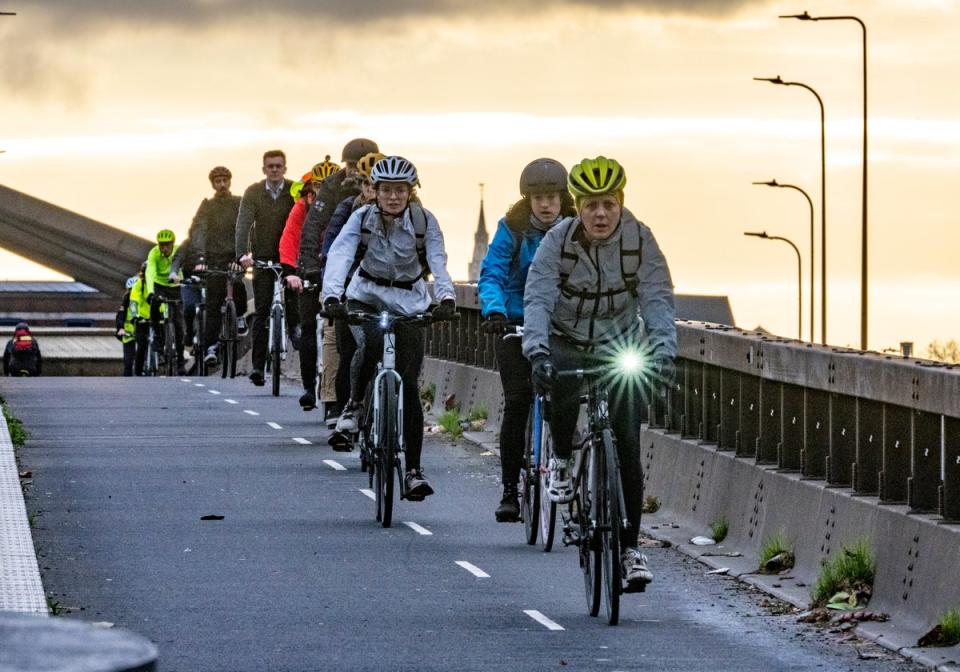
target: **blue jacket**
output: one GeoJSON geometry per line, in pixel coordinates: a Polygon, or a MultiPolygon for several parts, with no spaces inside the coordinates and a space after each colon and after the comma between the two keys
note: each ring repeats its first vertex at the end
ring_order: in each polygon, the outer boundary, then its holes
{"type": "Polygon", "coordinates": [[[333,243],[355,208],[357,198],[354,196],[349,196],[338,203],[331,217],[324,233],[322,244],[322,257],[326,258],[333,243]]]}
{"type": "Polygon", "coordinates": [[[530,264],[545,233],[529,225],[523,233],[509,228],[504,217],[499,221],[497,230],[482,263],[478,287],[482,316],[487,317],[492,313],[503,313],[511,323],[523,323],[524,289],[530,264]],[[515,260],[513,258],[516,239],[520,239],[520,246],[515,260]]]}

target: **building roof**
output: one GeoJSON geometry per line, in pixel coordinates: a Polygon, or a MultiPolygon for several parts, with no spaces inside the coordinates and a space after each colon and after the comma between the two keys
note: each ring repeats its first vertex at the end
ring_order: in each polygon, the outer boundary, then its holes
{"type": "Polygon", "coordinates": [[[21,281],[5,280],[0,282],[0,292],[7,293],[97,293],[100,291],[81,282],[69,281],[21,281]]]}

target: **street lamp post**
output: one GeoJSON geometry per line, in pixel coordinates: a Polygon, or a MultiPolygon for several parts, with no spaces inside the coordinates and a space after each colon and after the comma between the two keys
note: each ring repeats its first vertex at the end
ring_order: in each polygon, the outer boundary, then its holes
{"type": "Polygon", "coordinates": [[[787,238],[776,236],[771,236],[765,232],[744,232],[745,236],[757,237],[770,240],[779,240],[787,243],[793,248],[797,256],[798,270],[798,340],[802,340],[802,328],[801,324],[802,318],[802,275],[801,256],[799,250],[795,244],[787,238]]]}
{"type": "MultiPolygon", "coordinates": [[[[814,207],[811,199],[808,193],[797,185],[779,183],[774,179],[767,181],[753,182],[754,185],[759,185],[782,188],[787,188],[795,190],[799,192],[805,197],[808,202],[810,213],[810,252],[811,256],[810,265],[810,340],[811,343],[815,341],[814,333],[814,278],[815,274],[814,255],[815,246],[814,241],[814,207]]],[[[825,327],[823,327],[824,339],[825,345],[825,327]]],[[[825,326],[825,314],[823,318],[825,326]]]]}
{"type": "MultiPolygon", "coordinates": [[[[799,86],[811,92],[817,99],[820,109],[821,145],[821,343],[827,345],[827,270],[826,201],[825,158],[825,112],[822,98],[813,88],[800,82],[783,81],[779,75],[774,78],[753,78],[758,81],[767,81],[774,84],[788,86],[799,86]]],[[[813,329],[814,294],[813,283],[813,241],[812,218],[811,221],[811,334],[810,341],[814,342],[813,329]]]]}
{"type": "Polygon", "coordinates": [[[806,10],[803,14],[789,15],[782,15],[778,18],[790,18],[807,21],[817,21],[848,20],[857,22],[862,30],[863,78],[863,134],[862,147],[863,151],[862,160],[862,216],[861,249],[861,349],[866,350],[868,346],[868,195],[868,126],[867,83],[867,30],[865,24],[860,18],[850,15],[812,17],[806,10]]]}

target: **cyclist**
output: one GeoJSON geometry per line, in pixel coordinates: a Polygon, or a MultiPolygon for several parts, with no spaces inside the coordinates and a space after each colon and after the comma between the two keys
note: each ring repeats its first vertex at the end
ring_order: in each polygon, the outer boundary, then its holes
{"type": "Polygon", "coordinates": [[[136,357],[136,338],[135,325],[139,310],[137,303],[131,300],[132,291],[139,280],[138,276],[132,276],[125,282],[125,292],[119,309],[115,317],[116,338],[123,344],[123,377],[130,377],[134,375],[134,368],[136,357]]]}
{"type": "MultiPolygon", "coordinates": [[[[269,150],[263,154],[262,170],[266,178],[249,186],[245,191],[240,203],[235,232],[235,256],[245,270],[253,266],[254,260],[279,262],[279,243],[287,217],[294,204],[290,191],[293,182],[284,178],[286,170],[286,158],[283,150],[269,150]]],[[[274,273],[270,270],[256,268],[253,274],[255,312],[252,325],[253,335],[251,383],[258,386],[264,386],[264,368],[267,354],[269,313],[273,298],[274,273]]],[[[299,320],[296,297],[291,293],[286,296],[285,312],[292,345],[299,348],[299,320]]]]}
{"type": "Polygon", "coordinates": [[[523,357],[519,339],[501,339],[509,325],[523,325],[523,295],[528,269],[538,246],[546,232],[563,218],[575,215],[574,202],[567,189],[567,171],[557,160],[541,158],[528,164],[520,174],[519,185],[522,198],[510,207],[498,224],[496,232],[481,266],[478,288],[484,332],[495,335],[495,348],[504,396],[504,410],[500,433],[501,467],[503,495],[495,514],[497,522],[517,522],[520,518],[517,484],[522,463],[530,403],[533,394],[529,362],[523,357]]]}
{"type": "MultiPolygon", "coordinates": [[[[324,161],[315,165],[308,174],[303,175],[303,188],[301,194],[287,220],[280,243],[280,261],[284,265],[287,286],[300,294],[299,300],[301,333],[300,356],[301,378],[304,390],[298,402],[305,412],[316,408],[317,356],[317,312],[320,306],[318,291],[303,292],[303,280],[297,272],[298,261],[302,231],[307,214],[316,199],[316,192],[323,181],[340,170],[339,166],[331,161],[328,154],[324,161]]],[[[313,276],[313,280],[316,285],[320,284],[318,277],[313,276]]]]}
{"type": "MultiPolygon", "coordinates": [[[[329,404],[326,421],[335,421],[350,397],[350,362],[356,349],[356,343],[348,325],[341,320],[324,326],[324,373],[321,392],[323,400],[329,404]],[[340,366],[340,362],[346,362],[345,366],[340,366]]],[[[376,195],[370,175],[375,164],[386,155],[379,152],[372,152],[363,156],[357,163],[360,185],[360,193],[355,196],[349,196],[338,204],[324,234],[322,249],[323,258],[327,256],[334,241],[354,210],[375,200],[376,195]]],[[[330,444],[336,447],[349,447],[349,440],[339,432],[330,437],[330,444]]]]}
{"type": "Polygon", "coordinates": [[[15,326],[14,335],[6,345],[3,357],[4,375],[18,377],[27,377],[40,376],[42,371],[42,358],[39,346],[26,322],[20,322],[15,326]]]}
{"type": "Polygon", "coordinates": [[[146,260],[145,281],[147,300],[150,305],[150,318],[158,339],[158,346],[162,351],[164,334],[160,327],[161,313],[161,298],[178,302],[167,305],[167,319],[174,320],[175,334],[175,347],[178,375],[185,375],[183,349],[184,335],[183,312],[179,284],[182,275],[174,266],[174,258],[179,248],[175,243],[176,237],[172,230],[162,228],[157,235],[157,245],[151,249],[146,260]]]}
{"type": "MultiPolygon", "coordinates": [[[[446,267],[447,258],[442,233],[435,217],[415,200],[415,189],[419,184],[416,167],[400,156],[389,156],[376,163],[370,175],[376,190],[376,202],[356,209],[331,246],[323,281],[324,308],[328,313],[344,315],[347,310],[385,311],[409,317],[425,312],[432,304],[425,277],[430,272],[435,276],[434,293],[439,304],[432,313],[436,319],[449,319],[455,312],[454,288],[446,267]],[[347,300],[346,308],[340,301],[345,293],[347,300]]],[[[419,397],[418,380],[424,353],[423,333],[411,325],[401,325],[396,329],[396,368],[403,381],[404,435],[406,450],[405,488],[409,499],[418,501],[434,493],[420,465],[423,436],[423,414],[419,397]]],[[[382,350],[382,334],[376,325],[366,324],[353,330],[358,348],[351,361],[351,396],[338,422],[338,431],[356,431],[355,417],[382,350]]]]}
{"type": "MultiPolygon", "coordinates": [[[[578,415],[580,382],[572,378],[556,378],[555,369],[589,368],[608,361],[623,349],[643,350],[655,375],[669,376],[677,349],[673,288],[668,265],[651,231],[623,206],[626,175],[619,162],[601,156],[575,164],[568,175],[568,188],[575,199],[578,217],[561,222],[546,234],[530,267],[524,298],[525,330],[522,343],[524,355],[530,360],[533,380],[539,389],[551,392],[551,429],[556,457],[551,461],[546,491],[553,501],[571,501],[573,494],[568,460],[578,415]]],[[[645,558],[637,548],[643,486],[639,447],[640,395],[635,381],[620,380],[609,387],[610,419],[616,437],[630,537],[624,534],[623,571],[629,590],[638,588],[653,579],[645,558]]]]}
{"type": "MultiPolygon", "coordinates": [[[[181,249],[188,248],[185,254],[191,256],[194,270],[201,271],[208,267],[222,269],[234,261],[236,224],[241,198],[230,192],[232,172],[224,166],[216,166],[207,174],[214,192],[213,196],[202,201],[192,221],[187,240],[181,249]]],[[[217,342],[221,324],[221,309],[226,297],[226,277],[222,275],[209,275],[207,279],[206,320],[205,333],[201,335],[206,354],[205,360],[209,365],[217,362],[217,342]]],[[[239,309],[238,329],[242,335],[246,330],[244,314],[247,304],[246,288],[241,280],[234,282],[234,298],[239,309]]]]}
{"type": "Polygon", "coordinates": [[[146,298],[145,274],[147,263],[143,262],[140,267],[138,274],[130,291],[129,304],[135,336],[136,350],[134,365],[134,376],[143,376],[149,339],[150,317],[150,305],[146,298]]]}

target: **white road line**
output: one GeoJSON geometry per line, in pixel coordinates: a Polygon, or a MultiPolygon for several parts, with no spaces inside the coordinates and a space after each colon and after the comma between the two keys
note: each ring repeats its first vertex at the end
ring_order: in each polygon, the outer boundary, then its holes
{"type": "Polygon", "coordinates": [[[540,611],[534,610],[524,610],[524,613],[534,620],[540,623],[550,630],[555,631],[561,631],[565,629],[555,622],[543,615],[540,611]]]}
{"type": "Polygon", "coordinates": [[[195,383],[193,384],[197,387],[205,387],[205,384],[201,383],[195,383]]]}
{"type": "Polygon", "coordinates": [[[252,416],[257,416],[261,415],[257,412],[252,410],[244,410],[243,412],[252,416]]]}
{"type": "Polygon", "coordinates": [[[210,388],[209,393],[216,395],[220,395],[221,393],[220,391],[211,389],[210,388]]]}
{"type": "Polygon", "coordinates": [[[235,400],[227,398],[225,398],[224,401],[229,404],[237,404],[240,403],[235,400]]]}
{"type": "Polygon", "coordinates": [[[282,426],[275,422],[267,422],[266,424],[272,428],[276,430],[281,430],[282,426]]]}
{"type": "Polygon", "coordinates": [[[456,564],[469,572],[478,578],[490,578],[490,575],[485,572],[474,565],[466,561],[456,561],[455,565],[456,564]]]}
{"type": "Polygon", "coordinates": [[[327,459],[323,462],[333,469],[339,471],[347,471],[346,467],[335,460],[327,459]]]}
{"type": "Polygon", "coordinates": [[[191,381],[191,379],[185,378],[181,378],[180,381],[186,383],[190,383],[191,381]]]}
{"type": "Polygon", "coordinates": [[[312,442],[304,438],[300,437],[293,437],[293,441],[294,441],[299,444],[304,445],[311,445],[312,442]]]}
{"type": "Polygon", "coordinates": [[[360,492],[367,497],[375,501],[376,497],[374,492],[372,490],[368,489],[360,489],[359,492],[360,492]]]}
{"type": "Polygon", "coordinates": [[[433,533],[427,529],[416,523],[411,521],[404,521],[404,524],[419,534],[423,536],[432,536],[433,533]]]}

